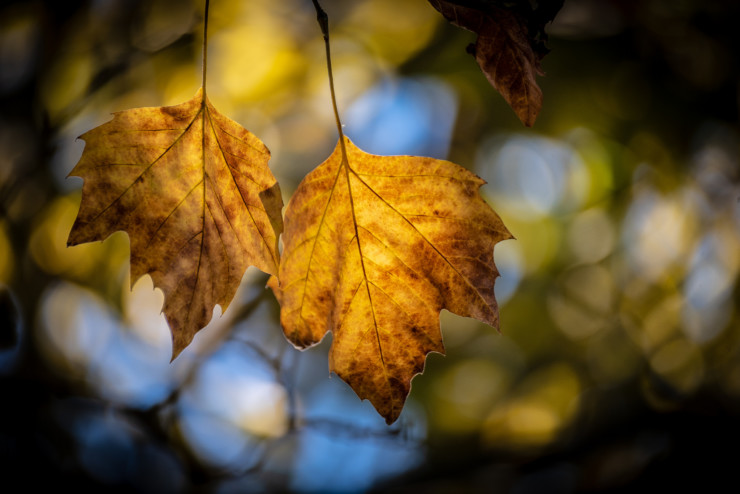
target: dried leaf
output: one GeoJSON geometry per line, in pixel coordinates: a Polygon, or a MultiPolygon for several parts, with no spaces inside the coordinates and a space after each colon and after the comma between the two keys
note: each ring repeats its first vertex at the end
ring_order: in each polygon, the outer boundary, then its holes
{"type": "MultiPolygon", "coordinates": [[[[543,75],[540,64],[541,59],[545,52],[542,48],[535,50],[533,46],[535,33],[531,33],[526,19],[520,13],[495,6],[492,2],[480,1],[476,2],[455,0],[429,0],[432,6],[441,13],[450,23],[477,33],[478,37],[472,51],[480,67],[489,81],[499,92],[515,112],[524,125],[532,127],[542,107],[542,92],[536,81],[536,75],[543,75]]],[[[543,19],[542,27],[552,17],[543,19]]],[[[557,9],[546,14],[554,16],[557,9]]]]}
{"type": "Polygon", "coordinates": [[[339,143],[333,154],[302,181],[286,208],[283,259],[279,270],[280,287],[274,278],[269,282],[281,303],[281,322],[287,338],[297,347],[304,348],[318,343],[329,330],[334,336],[329,358],[330,370],[342,377],[362,399],[367,397],[389,424],[397,420],[410,389],[412,377],[423,370],[427,353],[444,351],[439,325],[439,311],[444,308],[460,315],[473,317],[498,328],[498,312],[493,285],[498,273],[493,261],[493,246],[499,241],[512,237],[498,216],[482,199],[477,191],[484,181],[460,166],[447,161],[411,156],[378,156],[365,153],[346,139],[347,161],[343,160],[339,143]]]}
{"type": "Polygon", "coordinates": [[[215,303],[227,308],[248,266],[253,265],[270,274],[276,274],[279,261],[278,238],[282,230],[282,201],[278,184],[268,168],[269,151],[259,139],[235,122],[220,114],[211,104],[201,88],[193,99],[176,106],[132,109],[116,113],[112,120],[84,134],[86,146],[79,162],[70,174],[84,179],[80,210],[69,237],[68,246],[103,239],[121,229],[128,233],[131,245],[131,284],[148,272],[165,295],[164,312],[173,334],[173,359],[189,344],[196,333],[210,321],[215,303]]]}

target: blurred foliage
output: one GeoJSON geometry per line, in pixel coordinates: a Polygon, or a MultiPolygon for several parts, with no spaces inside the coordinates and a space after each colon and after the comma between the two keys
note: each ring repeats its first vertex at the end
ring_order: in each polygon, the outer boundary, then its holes
{"type": "MultiPolygon", "coordinates": [[[[79,201],[80,179],[65,179],[83,150],[77,136],[127,108],[178,103],[192,97],[201,81],[202,1],[110,0],[58,2],[34,0],[3,3],[0,12],[0,311],[0,469],[7,484],[153,492],[311,491],[562,492],[710,487],[734,481],[733,460],[719,446],[736,442],[740,412],[740,328],[738,274],[740,267],[739,68],[735,34],[740,7],[732,1],[567,1],[548,30],[551,52],[544,61],[544,107],[534,128],[525,130],[464,50],[474,35],[450,26],[424,0],[322,1],[330,17],[336,86],[347,134],[368,153],[424,154],[458,162],[490,182],[481,190],[517,238],[496,246],[502,335],[474,321],[443,313],[442,328],[448,356],[430,355],[424,375],[416,378],[402,418],[392,428],[325,368],[329,341],[302,353],[290,347],[280,332],[276,305],[262,275],[250,268],[233,303],[170,365],[170,336],[160,312],[162,299],[147,276],[129,288],[127,236],[117,233],[102,243],[64,247],[79,201]]],[[[328,156],[336,141],[321,38],[311,1],[213,0],[209,25],[209,96],[215,106],[260,137],[272,151],[271,165],[287,199],[303,176],[328,156]]]]}

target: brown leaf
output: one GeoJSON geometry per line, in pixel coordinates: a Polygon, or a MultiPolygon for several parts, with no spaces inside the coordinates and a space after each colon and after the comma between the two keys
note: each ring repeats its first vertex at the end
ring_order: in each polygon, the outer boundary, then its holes
{"type": "Polygon", "coordinates": [[[131,284],[148,272],[165,295],[164,312],[173,334],[173,359],[189,344],[196,333],[210,321],[216,303],[226,310],[248,266],[253,265],[270,274],[276,274],[279,261],[278,238],[282,230],[282,201],[278,184],[268,168],[269,151],[258,138],[235,122],[220,114],[211,104],[201,88],[193,99],[176,106],[132,109],[116,113],[114,119],[80,136],[87,142],[82,157],[70,174],[84,178],[80,210],[69,237],[68,246],[103,239],[121,229],[128,233],[131,245],[131,284]]]}
{"type": "Polygon", "coordinates": [[[477,62],[489,81],[499,92],[515,112],[524,125],[532,127],[542,107],[542,92],[536,81],[536,75],[544,75],[539,64],[543,54],[535,51],[532,47],[526,20],[515,12],[496,7],[487,1],[475,7],[462,5],[450,0],[429,0],[432,6],[441,13],[451,23],[477,33],[478,37],[473,50],[477,62]]]}
{"type": "Polygon", "coordinates": [[[347,160],[343,160],[340,143],[326,161],[304,178],[286,208],[283,258],[280,267],[280,288],[273,277],[270,283],[281,304],[281,322],[287,338],[301,349],[318,343],[328,330],[335,334],[329,358],[329,368],[347,382],[361,398],[368,398],[389,424],[397,420],[409,391],[412,377],[423,370],[427,353],[444,351],[439,325],[439,311],[444,308],[460,315],[473,317],[498,328],[498,311],[493,284],[498,274],[492,257],[495,243],[512,237],[496,213],[483,200],[477,191],[485,181],[452,162],[412,156],[378,156],[365,153],[346,139],[347,160]]]}

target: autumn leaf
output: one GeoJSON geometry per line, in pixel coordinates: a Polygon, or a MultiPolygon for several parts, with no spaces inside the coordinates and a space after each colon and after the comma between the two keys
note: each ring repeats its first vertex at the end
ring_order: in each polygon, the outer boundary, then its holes
{"type": "Polygon", "coordinates": [[[202,87],[193,99],[176,106],[132,109],[116,113],[112,120],[82,135],[86,143],[81,159],[69,175],[84,178],[81,207],[68,239],[68,246],[102,239],[119,230],[127,231],[131,245],[131,284],[147,272],[165,295],[163,311],[173,333],[173,359],[189,344],[196,333],[210,321],[216,303],[226,310],[248,266],[253,265],[270,274],[278,273],[278,237],[282,230],[282,200],[278,184],[268,168],[269,151],[258,138],[235,122],[219,113],[211,104],[202,87]]]}
{"type": "Polygon", "coordinates": [[[444,351],[439,325],[439,313],[443,307],[459,315],[473,317],[498,328],[498,310],[493,286],[498,273],[492,257],[495,243],[512,237],[497,214],[482,199],[477,191],[484,181],[455,163],[435,159],[410,156],[379,156],[365,153],[345,138],[347,160],[343,159],[341,140],[332,155],[302,181],[286,208],[283,256],[279,272],[280,287],[274,278],[269,282],[281,302],[281,323],[288,340],[301,349],[318,343],[329,330],[334,336],[329,358],[329,368],[347,382],[363,400],[367,397],[389,424],[397,420],[408,394],[413,376],[423,371],[426,354],[444,351]]]}
{"type": "MultiPolygon", "coordinates": [[[[552,2],[538,11],[530,13],[531,23],[519,11],[497,7],[493,1],[429,0],[430,4],[444,16],[450,23],[477,33],[478,37],[472,51],[479,66],[489,81],[510,105],[524,125],[532,127],[542,107],[542,92],[536,81],[536,75],[543,75],[540,62],[546,52],[539,40],[544,34],[544,24],[553,18],[562,2],[552,2]]],[[[522,2],[528,9],[530,2],[522,2]]]]}

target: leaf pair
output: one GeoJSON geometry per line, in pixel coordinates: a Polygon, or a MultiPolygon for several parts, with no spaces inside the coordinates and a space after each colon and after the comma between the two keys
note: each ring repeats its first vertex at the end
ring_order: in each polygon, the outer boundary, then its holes
{"type": "Polygon", "coordinates": [[[332,155],[302,180],[286,209],[284,234],[280,188],[268,167],[269,151],[257,137],[220,113],[210,104],[205,91],[208,0],[205,4],[203,86],[192,99],[178,106],[134,109],[116,113],[113,119],[81,136],[87,143],[79,162],[70,174],[84,178],[80,210],[69,237],[68,245],[104,239],[117,230],[127,231],[131,245],[131,284],[147,273],[165,294],[163,311],[173,333],[173,359],[210,320],[216,303],[226,311],[249,264],[271,275],[269,284],[281,304],[281,323],[287,338],[299,349],[318,343],[329,330],[335,334],[328,365],[363,398],[368,398],[389,424],[396,421],[402,409],[415,375],[423,370],[428,352],[444,352],[438,317],[441,309],[476,318],[498,328],[498,310],[493,287],[498,273],[492,257],[495,243],[512,237],[497,215],[477,193],[484,181],[463,168],[448,161],[412,156],[377,156],[363,152],[343,136],[333,88],[327,16],[314,0],[326,45],[331,92],[340,139],[332,155]],[[282,263],[277,246],[281,233],[284,245],[282,263]]]}
{"type": "Polygon", "coordinates": [[[71,245],[104,239],[117,230],[127,231],[131,244],[131,282],[148,273],[166,296],[163,311],[173,333],[173,359],[210,320],[216,303],[226,310],[249,264],[275,276],[269,282],[281,304],[281,321],[287,338],[300,349],[318,343],[328,330],[334,332],[329,368],[349,383],[361,398],[368,398],[390,424],[399,416],[414,375],[422,371],[427,352],[443,352],[438,315],[442,308],[498,326],[498,312],[493,290],[497,273],[492,254],[495,243],[511,237],[499,218],[477,193],[484,181],[463,168],[448,161],[409,156],[382,157],[365,153],[348,141],[340,142],[332,155],[303,180],[286,208],[283,261],[279,263],[278,238],[283,228],[280,188],[267,166],[270,153],[258,138],[213,108],[202,88],[193,99],[178,106],[134,109],[116,113],[113,120],[82,135],[87,147],[71,174],[84,178],[82,203],[67,244],[71,245]]]}

